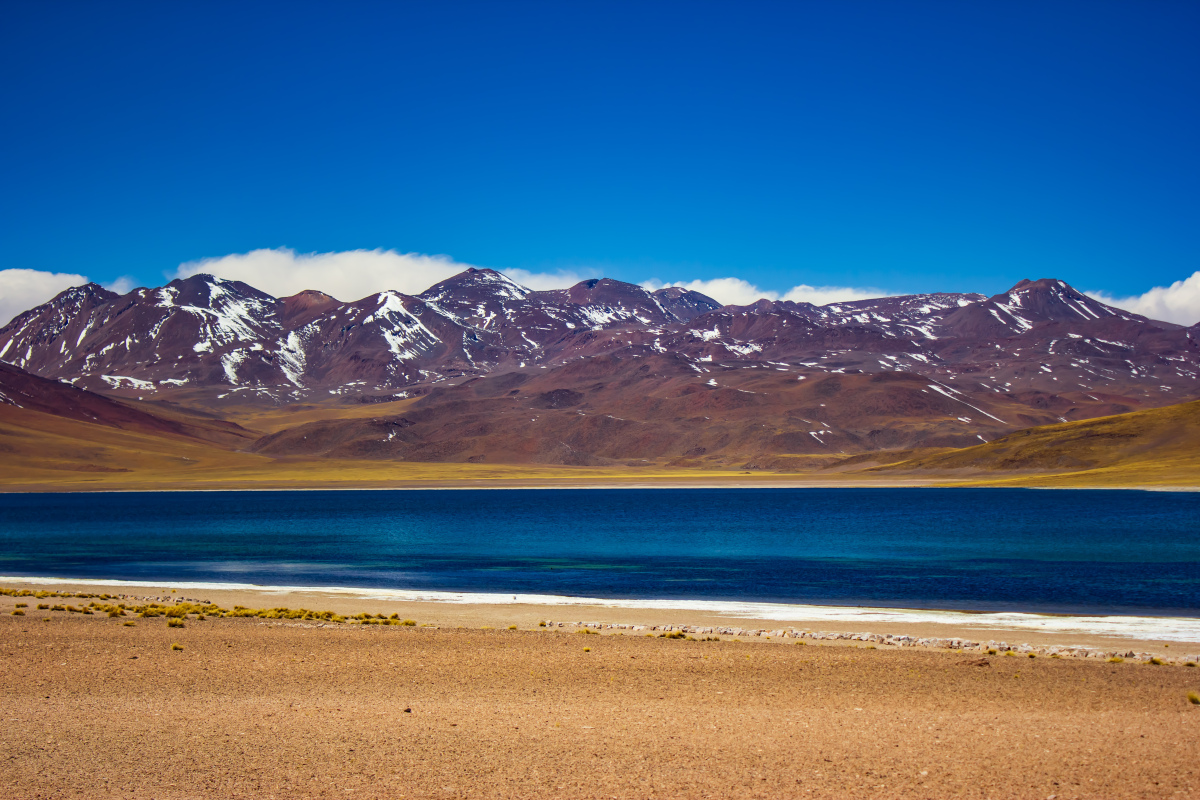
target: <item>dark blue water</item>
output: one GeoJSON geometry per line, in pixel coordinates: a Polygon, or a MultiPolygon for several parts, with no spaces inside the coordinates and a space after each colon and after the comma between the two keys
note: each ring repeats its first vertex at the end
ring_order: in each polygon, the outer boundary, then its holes
{"type": "Polygon", "coordinates": [[[0,575],[367,587],[503,593],[539,593],[612,598],[677,598],[930,608],[1200,616],[1200,493],[936,489],[573,490],[59,494],[0,495],[0,575]]]}

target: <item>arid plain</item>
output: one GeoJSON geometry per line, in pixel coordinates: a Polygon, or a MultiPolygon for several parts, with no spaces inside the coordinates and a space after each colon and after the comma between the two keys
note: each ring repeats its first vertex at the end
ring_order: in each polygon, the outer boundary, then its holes
{"type": "Polygon", "coordinates": [[[24,617],[9,614],[14,598],[3,598],[4,752],[0,791],[11,797],[181,798],[424,797],[1191,797],[1200,791],[1200,707],[1187,699],[1200,685],[1200,670],[1174,666],[789,643],[673,640],[635,635],[583,635],[540,629],[519,612],[517,628],[372,626],[255,619],[187,619],[183,628],[169,627],[164,619],[28,610],[24,617]]]}

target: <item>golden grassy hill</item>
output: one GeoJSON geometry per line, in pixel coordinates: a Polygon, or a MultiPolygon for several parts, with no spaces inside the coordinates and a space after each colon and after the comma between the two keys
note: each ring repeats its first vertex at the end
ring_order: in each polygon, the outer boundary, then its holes
{"type": "Polygon", "coordinates": [[[1181,404],[1082,421],[1025,429],[985,444],[873,468],[869,471],[879,475],[920,474],[962,479],[967,478],[977,483],[1043,486],[1200,486],[1200,400],[1181,404]]]}

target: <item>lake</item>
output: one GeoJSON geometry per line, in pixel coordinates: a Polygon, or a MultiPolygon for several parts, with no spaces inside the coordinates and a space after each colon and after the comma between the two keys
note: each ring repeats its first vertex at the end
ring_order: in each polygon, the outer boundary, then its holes
{"type": "Polygon", "coordinates": [[[1200,617],[1200,493],[1080,490],[873,488],[821,489],[750,489],[453,490],[0,494],[0,575],[403,589],[620,598],[689,599],[879,607],[1200,617]]]}

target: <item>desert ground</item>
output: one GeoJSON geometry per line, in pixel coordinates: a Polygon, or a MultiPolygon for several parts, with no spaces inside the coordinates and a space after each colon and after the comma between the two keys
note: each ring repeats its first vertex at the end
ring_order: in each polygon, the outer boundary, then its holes
{"type": "MultiPolygon", "coordinates": [[[[164,619],[40,610],[30,598],[0,597],[0,654],[4,674],[1,796],[20,798],[86,798],[809,797],[1193,797],[1200,794],[1200,707],[1187,697],[1200,689],[1200,669],[1140,662],[1016,657],[924,649],[892,649],[784,641],[691,641],[622,633],[593,635],[537,627],[546,608],[412,603],[238,593],[208,599],[221,603],[239,599],[277,607],[322,598],[333,611],[413,614],[416,627],[250,618],[188,618],[180,629],[164,619]],[[12,616],[17,601],[26,603],[25,616],[12,616]]],[[[630,610],[571,609],[567,617],[632,619],[630,610]]],[[[677,619],[664,611],[642,614],[677,619]]]]}

